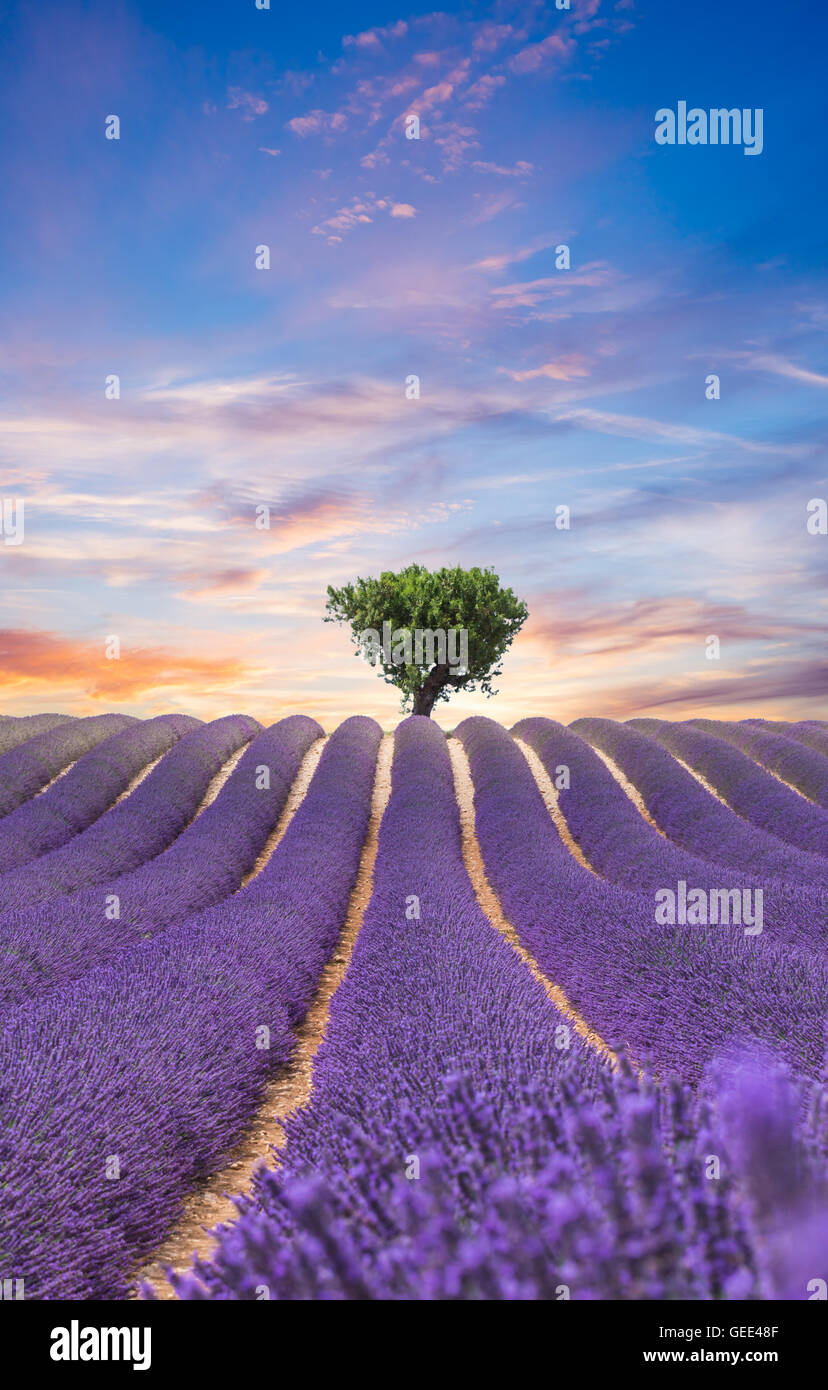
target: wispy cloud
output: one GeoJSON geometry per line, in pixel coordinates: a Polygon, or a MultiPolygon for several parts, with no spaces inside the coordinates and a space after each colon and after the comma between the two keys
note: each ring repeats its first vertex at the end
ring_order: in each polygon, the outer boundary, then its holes
{"type": "Polygon", "coordinates": [[[264,115],[269,109],[269,104],[265,99],[250,92],[244,91],[236,87],[231,87],[228,91],[228,98],[227,103],[228,109],[241,109],[244,113],[243,119],[248,122],[254,120],[258,116],[264,115]]]}
{"type": "Polygon", "coordinates": [[[527,178],[532,174],[534,167],[530,162],[521,160],[511,167],[503,166],[484,161],[472,161],[472,167],[482,172],[492,173],[506,177],[527,178]]]}
{"type": "Polygon", "coordinates": [[[570,38],[556,33],[548,35],[539,42],[528,45],[510,59],[509,66],[513,72],[520,75],[537,72],[546,67],[552,62],[564,62],[574,51],[574,41],[570,38]]]}
{"type": "Polygon", "coordinates": [[[353,35],[346,35],[342,40],[344,48],[367,50],[377,50],[382,48],[384,40],[403,38],[408,32],[408,26],[405,21],[400,20],[395,23],[384,27],[378,27],[353,35]]]}
{"type": "Polygon", "coordinates": [[[556,360],[531,369],[521,370],[499,369],[518,382],[546,378],[559,381],[568,381],[589,376],[589,361],[583,354],[573,353],[556,360]]]}
{"type": "Polygon", "coordinates": [[[689,425],[590,409],[576,409],[556,414],[557,421],[569,421],[589,430],[612,435],[701,446],[723,445],[761,454],[780,454],[804,456],[810,451],[803,446],[784,444],[767,444],[689,425]]]}
{"type": "Polygon", "coordinates": [[[314,109],[303,116],[293,117],[286,124],[291,131],[302,139],[312,135],[338,133],[344,131],[347,127],[347,118],[343,111],[329,112],[319,109],[314,109]]]}
{"type": "Polygon", "coordinates": [[[816,386],[823,389],[828,388],[828,375],[808,369],[777,354],[758,352],[732,352],[723,354],[726,359],[732,360],[745,367],[796,381],[803,384],[816,386]]]}

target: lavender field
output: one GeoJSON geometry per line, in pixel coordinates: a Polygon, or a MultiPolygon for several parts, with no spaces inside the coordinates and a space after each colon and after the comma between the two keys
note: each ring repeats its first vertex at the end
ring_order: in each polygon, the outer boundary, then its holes
{"type": "Polygon", "coordinates": [[[75,718],[46,714],[0,720],[0,1279],[31,1300],[825,1300],[828,1284],[828,726],[822,723],[578,719],[568,727],[541,716],[507,728],[489,718],[468,718],[448,735],[428,717],[407,717],[391,735],[360,715],[326,733],[314,719],[292,715],[267,728],[243,714],[205,722],[188,716],[75,718]]]}

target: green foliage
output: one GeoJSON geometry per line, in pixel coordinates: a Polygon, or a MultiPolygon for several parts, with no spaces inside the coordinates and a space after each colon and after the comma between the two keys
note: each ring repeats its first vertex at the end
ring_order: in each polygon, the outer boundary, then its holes
{"type": "Polygon", "coordinates": [[[493,570],[445,568],[433,573],[414,563],[398,573],[386,571],[377,578],[360,579],[339,589],[328,586],[325,622],[350,623],[358,655],[364,655],[362,636],[371,629],[382,635],[384,623],[390,624],[390,631],[468,630],[468,657],[464,674],[452,674],[448,665],[397,664],[377,654],[385,681],[401,689],[401,709],[413,708],[427,714],[435,700],[448,700],[453,689],[482,690],[488,697],[497,693],[491,683],[502,674],[501,659],[529,615],[526,606],[509,588],[503,588],[493,570]]]}

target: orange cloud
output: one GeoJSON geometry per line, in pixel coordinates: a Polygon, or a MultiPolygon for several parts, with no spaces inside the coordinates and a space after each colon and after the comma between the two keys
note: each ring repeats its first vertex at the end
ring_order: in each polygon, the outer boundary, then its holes
{"type": "Polygon", "coordinates": [[[90,699],[122,702],[144,698],[153,692],[174,689],[204,693],[239,683],[249,676],[251,669],[238,659],[217,654],[201,657],[162,648],[130,649],[125,641],[119,659],[106,659],[103,643],[92,643],[63,638],[40,630],[0,629],[0,690],[18,695],[31,690],[33,699],[38,698],[42,687],[68,689],[75,695],[80,689],[90,699]]]}

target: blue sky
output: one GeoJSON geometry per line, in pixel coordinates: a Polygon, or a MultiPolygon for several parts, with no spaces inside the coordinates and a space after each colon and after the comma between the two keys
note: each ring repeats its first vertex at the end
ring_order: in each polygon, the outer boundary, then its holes
{"type": "Polygon", "coordinates": [[[539,711],[569,720],[583,713],[811,717],[824,712],[827,537],[806,532],[807,501],[828,495],[823,73],[826,15],[817,5],[574,0],[569,12],[534,4],[430,8],[373,4],[256,7],[250,4],[10,4],[0,27],[5,215],[0,233],[3,342],[0,364],[0,495],[26,501],[24,544],[1,544],[3,709],[248,711],[266,719],[300,708],[329,724],[357,710],[394,722],[398,697],[352,657],[346,632],[321,623],[326,585],[410,563],[490,565],[529,603],[530,619],[508,657],[497,701],[464,695],[439,712],[443,722],[484,710],[506,721],[539,711]],[[656,145],[655,111],[687,105],[764,110],[764,148],[656,145]],[[255,506],[271,506],[271,530],[254,529],[255,506]],[[104,139],[105,118],[119,115],[120,140],[104,139]],[[121,399],[105,399],[104,380],[118,373],[121,399]],[[122,659],[106,661],[103,644],[116,633],[122,659]],[[255,247],[270,247],[270,270],[255,269],[255,247]],[[708,374],[720,376],[721,399],[705,399],[708,374]],[[570,530],[555,530],[558,505],[571,508],[570,530]],[[404,120],[419,116],[420,140],[405,139],[404,120]],[[420,377],[420,399],[405,400],[405,379],[420,377]],[[705,658],[708,635],[720,638],[719,660],[705,658]],[[555,266],[560,244],[570,247],[570,269],[555,266]]]}

